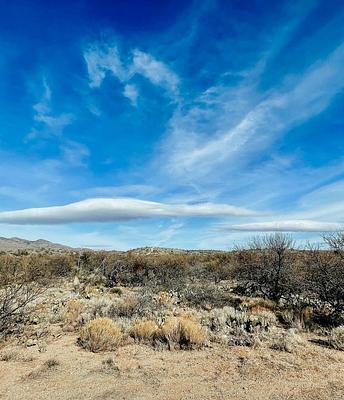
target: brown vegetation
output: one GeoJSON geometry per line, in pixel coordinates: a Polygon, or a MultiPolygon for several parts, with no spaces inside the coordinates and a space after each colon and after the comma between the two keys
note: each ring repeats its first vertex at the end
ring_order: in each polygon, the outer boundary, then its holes
{"type": "MultiPolygon", "coordinates": [[[[45,354],[50,343],[72,334],[74,347],[78,342],[80,353],[116,352],[102,361],[97,359],[95,370],[114,376],[120,371],[117,361],[117,354],[129,346],[142,346],[152,351],[169,349],[175,353],[191,353],[194,349],[203,353],[219,346],[223,355],[237,348],[266,352],[276,358],[300,354],[309,346],[339,353],[344,349],[343,342],[344,260],[343,233],[324,238],[331,248],[324,250],[309,247],[304,250],[295,250],[291,236],[279,234],[263,236],[250,242],[247,249],[237,249],[231,252],[179,252],[163,254],[156,251],[150,254],[105,252],[44,252],[7,254],[0,254],[0,349],[0,362],[33,365],[30,372],[21,375],[26,382],[48,377],[51,371],[59,373],[64,367],[54,364],[55,354],[51,354],[40,364],[33,361],[38,354],[45,354]],[[21,354],[35,348],[35,356],[21,354]]],[[[249,368],[243,362],[240,368],[241,374],[249,368]]]]}

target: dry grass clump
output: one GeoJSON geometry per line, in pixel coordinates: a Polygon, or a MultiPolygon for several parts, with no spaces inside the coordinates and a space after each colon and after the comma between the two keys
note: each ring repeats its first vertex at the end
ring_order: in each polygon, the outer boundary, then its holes
{"type": "Polygon", "coordinates": [[[66,307],[66,311],[63,317],[65,324],[75,327],[80,324],[80,317],[83,312],[85,308],[85,306],[80,300],[76,299],[72,299],[67,302],[66,307]]]}
{"type": "Polygon", "coordinates": [[[101,370],[101,372],[103,372],[107,374],[112,374],[119,371],[119,367],[117,365],[116,360],[112,357],[108,357],[102,361],[101,370]]]}
{"type": "Polygon", "coordinates": [[[162,326],[159,332],[160,339],[161,339],[167,343],[170,350],[171,350],[177,347],[187,349],[199,348],[205,344],[207,337],[206,333],[202,326],[192,317],[188,316],[182,316],[180,317],[172,317],[168,318],[162,326]]]}
{"type": "Polygon", "coordinates": [[[141,341],[148,342],[153,340],[159,329],[156,323],[152,320],[145,320],[141,321],[138,321],[134,322],[134,323],[131,330],[131,334],[134,338],[137,341],[141,341]]]}
{"type": "Polygon", "coordinates": [[[16,361],[18,358],[19,353],[18,350],[12,349],[6,349],[0,353],[0,361],[8,362],[11,361],[16,361]]]}
{"type": "Polygon", "coordinates": [[[332,330],[329,336],[328,342],[329,346],[337,350],[339,350],[344,351],[344,325],[343,325],[332,329],[332,330]]]}
{"type": "Polygon", "coordinates": [[[17,361],[24,362],[29,362],[33,361],[33,357],[31,356],[22,354],[18,349],[10,348],[6,349],[4,349],[0,354],[0,361],[9,362],[13,362],[17,361]]]}
{"type": "Polygon", "coordinates": [[[114,323],[111,319],[107,318],[98,318],[89,322],[81,328],[80,332],[80,336],[78,342],[82,347],[92,352],[107,351],[113,350],[118,347],[122,340],[122,333],[120,329],[114,323]]]}
{"type": "Polygon", "coordinates": [[[25,376],[25,378],[30,379],[37,379],[43,376],[48,372],[51,370],[55,369],[60,363],[55,359],[48,359],[48,360],[44,362],[41,366],[35,369],[25,376]]]}

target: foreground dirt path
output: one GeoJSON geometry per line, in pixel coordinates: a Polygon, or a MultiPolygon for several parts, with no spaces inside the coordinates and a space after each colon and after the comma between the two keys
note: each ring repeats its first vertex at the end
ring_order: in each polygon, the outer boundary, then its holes
{"type": "Polygon", "coordinates": [[[264,349],[252,349],[241,347],[227,347],[218,345],[198,351],[155,351],[148,346],[130,345],[121,348],[114,353],[93,354],[80,349],[76,344],[76,335],[68,335],[58,339],[48,345],[46,351],[40,353],[36,345],[27,349],[12,349],[17,355],[8,361],[0,361],[0,398],[6,400],[84,400],[157,399],[161,400],[194,399],[258,399],[284,400],[291,399],[328,399],[337,400],[344,398],[344,353],[328,349],[309,343],[296,354],[292,354],[264,349]],[[105,368],[102,362],[112,356],[116,362],[116,368],[105,368]],[[43,366],[47,360],[55,360],[58,365],[43,366]]]}

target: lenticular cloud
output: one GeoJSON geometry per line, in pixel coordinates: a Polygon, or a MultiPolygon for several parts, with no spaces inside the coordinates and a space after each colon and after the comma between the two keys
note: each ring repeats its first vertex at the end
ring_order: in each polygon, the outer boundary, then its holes
{"type": "Polygon", "coordinates": [[[242,216],[257,215],[257,213],[248,209],[225,204],[206,203],[194,204],[170,204],[126,198],[118,198],[114,199],[104,198],[90,199],[61,206],[57,206],[40,208],[34,208],[12,211],[0,212],[0,223],[5,224],[33,225],[48,224],[80,223],[85,222],[105,222],[126,220],[143,218],[164,217],[225,216],[242,216]]]}

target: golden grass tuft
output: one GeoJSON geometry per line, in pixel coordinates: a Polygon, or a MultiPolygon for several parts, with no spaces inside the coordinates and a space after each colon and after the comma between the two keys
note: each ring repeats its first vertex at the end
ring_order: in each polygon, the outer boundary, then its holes
{"type": "Polygon", "coordinates": [[[93,352],[110,351],[116,349],[120,344],[122,340],[123,335],[120,329],[111,319],[107,318],[99,318],[92,320],[80,329],[80,336],[78,341],[81,346],[86,349],[93,352]]]}
{"type": "Polygon", "coordinates": [[[131,330],[131,335],[138,341],[149,341],[153,340],[159,329],[157,325],[154,321],[150,320],[139,320],[134,323],[131,330]]]}
{"type": "Polygon", "coordinates": [[[84,310],[85,308],[84,304],[79,300],[77,299],[72,299],[67,302],[66,307],[66,311],[63,317],[64,322],[68,325],[73,325],[73,326],[78,324],[78,321],[81,314],[84,310]]]}
{"type": "Polygon", "coordinates": [[[168,318],[165,322],[161,328],[160,333],[160,337],[166,340],[168,344],[170,349],[171,349],[177,346],[181,348],[198,348],[205,344],[207,337],[206,333],[202,326],[193,318],[195,317],[184,315],[186,316],[174,317],[168,318]]]}

